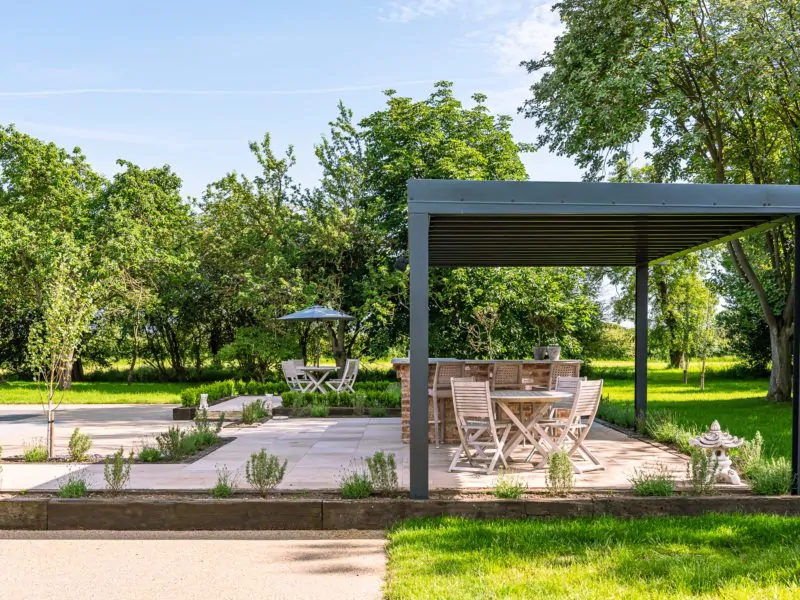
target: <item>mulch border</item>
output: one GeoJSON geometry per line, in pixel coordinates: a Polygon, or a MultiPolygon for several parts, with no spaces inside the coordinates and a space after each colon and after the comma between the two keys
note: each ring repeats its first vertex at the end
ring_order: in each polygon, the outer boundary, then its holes
{"type": "Polygon", "coordinates": [[[519,500],[477,499],[432,499],[428,500],[392,499],[345,500],[331,499],[245,499],[237,498],[222,500],[190,498],[165,500],[129,497],[90,498],[70,500],[43,497],[35,498],[16,497],[0,500],[0,529],[59,530],[296,530],[384,529],[408,518],[451,516],[476,519],[497,518],[546,518],[611,516],[629,518],[656,516],[691,516],[709,513],[772,514],[800,516],[800,497],[715,496],[703,497],[676,496],[662,498],[607,495],[567,498],[539,498],[519,500]]]}

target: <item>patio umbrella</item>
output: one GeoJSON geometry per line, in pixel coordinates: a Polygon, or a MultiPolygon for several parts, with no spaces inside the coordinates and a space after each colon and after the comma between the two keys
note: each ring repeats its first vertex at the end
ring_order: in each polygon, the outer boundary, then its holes
{"type": "MultiPolygon", "coordinates": [[[[278,320],[291,321],[308,321],[313,322],[328,321],[353,320],[354,317],[333,309],[318,305],[314,305],[302,310],[279,317],[278,320]]],[[[318,365],[319,358],[318,345],[318,338],[317,340],[317,350],[315,353],[315,361],[318,365]]]]}

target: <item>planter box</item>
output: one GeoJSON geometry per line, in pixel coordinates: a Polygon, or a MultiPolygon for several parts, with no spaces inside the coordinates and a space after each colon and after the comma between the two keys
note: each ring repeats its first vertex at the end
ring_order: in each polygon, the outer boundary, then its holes
{"type": "Polygon", "coordinates": [[[173,408],[172,417],[173,415],[173,420],[179,421],[183,421],[194,420],[196,413],[197,409],[194,407],[185,407],[181,406],[173,408]]]}

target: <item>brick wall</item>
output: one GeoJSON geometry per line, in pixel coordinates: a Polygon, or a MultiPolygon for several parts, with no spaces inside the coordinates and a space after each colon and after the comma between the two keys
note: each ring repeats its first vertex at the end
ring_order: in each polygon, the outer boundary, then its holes
{"type": "MultiPolygon", "coordinates": [[[[408,442],[410,435],[410,381],[408,364],[396,364],[394,367],[401,382],[401,426],[403,442],[408,442]]],[[[523,365],[523,382],[538,387],[548,387],[550,378],[550,363],[533,363],[523,365]]],[[[455,425],[453,408],[451,399],[445,399],[444,404],[444,413],[443,418],[445,430],[444,443],[459,443],[458,435],[455,425]]],[[[466,376],[474,376],[478,380],[488,380],[489,364],[468,364],[466,376]]],[[[428,421],[433,421],[433,403],[428,401],[428,421]]],[[[432,382],[436,365],[432,364],[429,367],[429,386],[432,382]]],[[[433,425],[429,424],[429,443],[434,442],[434,434],[433,425]]],[[[527,406],[522,416],[526,417],[530,410],[527,406]]]]}

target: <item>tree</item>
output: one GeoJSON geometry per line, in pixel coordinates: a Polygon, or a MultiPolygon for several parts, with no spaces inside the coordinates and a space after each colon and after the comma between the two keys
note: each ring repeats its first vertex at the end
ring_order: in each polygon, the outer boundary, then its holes
{"type": "Polygon", "coordinates": [[[54,263],[49,270],[50,276],[42,287],[43,300],[42,317],[31,325],[27,349],[28,362],[37,379],[44,387],[40,392],[43,409],[47,417],[47,446],[49,458],[54,456],[54,432],[55,414],[63,399],[63,388],[60,384],[71,369],[74,353],[94,314],[96,290],[79,285],[84,276],[80,271],[88,267],[78,248],[68,242],[66,235],[64,245],[53,259],[54,263]],[[55,401],[56,391],[62,389],[60,400],[55,401]]]}
{"type": "MultiPolygon", "coordinates": [[[[650,134],[654,148],[647,156],[660,180],[726,183],[800,183],[800,108],[796,91],[800,82],[800,14],[792,3],[775,0],[564,0],[555,6],[567,28],[553,48],[540,59],[523,63],[530,73],[545,71],[531,87],[532,96],[521,110],[543,130],[537,143],[559,154],[573,156],[589,178],[599,178],[608,159],[626,158],[631,144],[650,134]]],[[[790,247],[782,242],[791,240],[785,228],[754,236],[745,243],[735,240],[727,243],[733,266],[754,291],[769,329],[772,361],[769,397],[783,402],[790,397],[790,338],[794,322],[790,247]],[[768,279],[780,280],[780,298],[772,302],[765,288],[768,279]],[[762,269],[750,252],[763,253],[769,260],[762,269]]]]}
{"type": "Polygon", "coordinates": [[[719,329],[716,322],[716,299],[712,296],[708,296],[705,305],[701,307],[700,317],[700,321],[694,345],[696,354],[701,359],[700,389],[705,390],[706,366],[707,358],[715,353],[719,349],[720,343],[719,329]]]}

